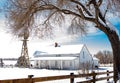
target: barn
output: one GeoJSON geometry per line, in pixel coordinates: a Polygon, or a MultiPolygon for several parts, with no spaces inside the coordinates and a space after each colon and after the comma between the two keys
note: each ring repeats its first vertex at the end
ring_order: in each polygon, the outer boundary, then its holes
{"type": "Polygon", "coordinates": [[[98,66],[98,62],[96,61],[94,61],[94,59],[91,55],[87,47],[85,46],[87,45],[78,44],[80,45],[58,45],[58,43],[55,43],[55,45],[46,47],[44,48],[39,49],[39,51],[35,51],[33,55],[35,57],[31,59],[34,60],[34,67],[39,68],[55,69],[64,69],[75,70],[83,68],[92,68],[98,66]]]}

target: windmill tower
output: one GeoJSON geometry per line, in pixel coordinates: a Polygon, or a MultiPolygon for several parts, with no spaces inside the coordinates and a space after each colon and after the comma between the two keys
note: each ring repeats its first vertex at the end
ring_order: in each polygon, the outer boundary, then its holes
{"type": "Polygon", "coordinates": [[[22,39],[23,42],[21,51],[21,55],[18,59],[17,64],[19,67],[29,67],[30,65],[29,57],[28,52],[27,43],[29,35],[29,32],[24,32],[23,37],[23,41],[22,39]]]}

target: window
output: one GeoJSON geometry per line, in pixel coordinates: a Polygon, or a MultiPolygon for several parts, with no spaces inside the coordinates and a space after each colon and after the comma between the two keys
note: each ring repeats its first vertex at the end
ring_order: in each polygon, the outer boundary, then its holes
{"type": "Polygon", "coordinates": [[[72,61],[70,61],[70,66],[72,66],[72,61]]]}
{"type": "Polygon", "coordinates": [[[55,66],[59,65],[58,64],[57,60],[56,62],[55,60],[55,66]]]}
{"type": "Polygon", "coordinates": [[[83,50],[83,58],[85,58],[85,55],[83,50]]]}
{"type": "Polygon", "coordinates": [[[62,62],[63,66],[65,63],[63,60],[62,62]]]}
{"type": "Polygon", "coordinates": [[[56,57],[60,57],[62,55],[59,54],[57,55],[56,56],[56,57]]]}

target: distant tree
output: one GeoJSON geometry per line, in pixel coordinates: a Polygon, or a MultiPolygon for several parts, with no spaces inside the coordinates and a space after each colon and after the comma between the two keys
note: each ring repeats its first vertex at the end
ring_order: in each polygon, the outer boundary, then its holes
{"type": "MultiPolygon", "coordinates": [[[[117,74],[120,75],[120,65],[119,67],[120,62],[119,57],[120,59],[120,41],[119,36],[116,31],[108,20],[107,16],[109,13],[113,13],[115,14],[116,12],[120,12],[120,0],[7,0],[8,3],[6,8],[8,8],[7,17],[8,18],[9,26],[11,27],[12,33],[18,36],[22,36],[23,32],[27,29],[31,34],[34,33],[37,35],[39,34],[40,37],[50,36],[48,35],[52,34],[53,25],[59,25],[64,23],[64,20],[62,19],[66,19],[69,17],[71,18],[67,20],[71,25],[72,26],[68,29],[71,30],[73,30],[73,32],[86,32],[86,28],[85,28],[87,24],[86,22],[88,21],[92,23],[98,29],[104,32],[107,36],[111,44],[113,52],[114,58],[113,56],[114,62],[114,75],[115,83],[118,77],[117,74]]],[[[120,14],[118,13],[118,17],[120,14]]]]}
{"type": "Polygon", "coordinates": [[[108,51],[103,51],[103,53],[105,57],[104,56],[105,59],[104,61],[106,65],[107,64],[113,63],[113,56],[112,52],[108,51]]]}
{"type": "Polygon", "coordinates": [[[113,56],[112,52],[108,51],[104,50],[106,51],[101,52],[100,50],[96,55],[95,53],[95,57],[96,57],[101,61],[98,61],[102,64],[109,64],[113,63],[113,56]]]}
{"type": "Polygon", "coordinates": [[[98,58],[101,65],[103,62],[103,54],[100,50],[98,53],[94,55],[94,56],[98,58]]]}

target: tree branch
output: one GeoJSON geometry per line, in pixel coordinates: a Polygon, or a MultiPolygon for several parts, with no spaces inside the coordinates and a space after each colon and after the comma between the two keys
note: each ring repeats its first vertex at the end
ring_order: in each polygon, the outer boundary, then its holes
{"type": "Polygon", "coordinates": [[[44,10],[55,10],[61,12],[65,14],[69,14],[77,16],[81,18],[81,15],[80,15],[75,12],[65,9],[61,9],[51,4],[46,4],[48,5],[43,5],[37,8],[36,8],[35,12],[41,11],[44,10]]]}
{"type": "Polygon", "coordinates": [[[99,0],[97,4],[99,6],[102,4],[103,0],[99,0]]]}
{"type": "Polygon", "coordinates": [[[44,22],[43,24],[45,24],[54,14],[58,11],[53,11],[55,12],[52,12],[44,22]]]}
{"type": "Polygon", "coordinates": [[[70,1],[77,4],[81,6],[86,13],[87,14],[90,16],[94,16],[89,12],[91,11],[88,11],[86,7],[81,3],[79,2],[81,1],[71,0],[70,1]]]}
{"type": "Polygon", "coordinates": [[[82,10],[79,6],[78,8],[78,5],[76,6],[79,11],[80,15],[81,13],[81,18],[84,19],[85,15],[84,15],[82,10]]]}

